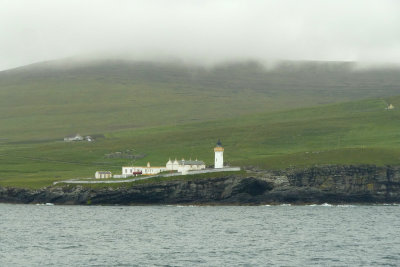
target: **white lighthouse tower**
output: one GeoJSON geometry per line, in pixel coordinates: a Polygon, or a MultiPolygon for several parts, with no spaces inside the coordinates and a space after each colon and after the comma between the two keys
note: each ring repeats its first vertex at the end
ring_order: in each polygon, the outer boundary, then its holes
{"type": "Polygon", "coordinates": [[[214,168],[223,168],[223,158],[224,148],[223,148],[221,143],[219,139],[215,148],[214,147],[215,157],[215,161],[214,168]]]}

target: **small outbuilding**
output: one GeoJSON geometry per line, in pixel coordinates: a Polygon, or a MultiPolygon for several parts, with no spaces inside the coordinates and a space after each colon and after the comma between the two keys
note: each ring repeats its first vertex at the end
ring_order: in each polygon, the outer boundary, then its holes
{"type": "Polygon", "coordinates": [[[96,171],[95,176],[96,180],[97,179],[112,178],[112,173],[109,171],[96,171]]]}

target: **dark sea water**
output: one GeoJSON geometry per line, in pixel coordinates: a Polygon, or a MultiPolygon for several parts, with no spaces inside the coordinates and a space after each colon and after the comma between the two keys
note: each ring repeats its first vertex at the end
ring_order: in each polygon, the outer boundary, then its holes
{"type": "Polygon", "coordinates": [[[258,206],[254,207],[234,206],[211,207],[197,206],[72,206],[18,205],[0,204],[0,266],[400,266],[400,206],[393,205],[369,206],[328,206],[258,206]]]}

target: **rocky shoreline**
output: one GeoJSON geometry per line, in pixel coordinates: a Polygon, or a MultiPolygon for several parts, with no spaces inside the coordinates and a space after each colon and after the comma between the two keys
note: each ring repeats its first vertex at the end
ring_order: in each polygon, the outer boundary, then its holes
{"type": "Polygon", "coordinates": [[[52,186],[37,190],[4,187],[0,187],[0,203],[22,203],[26,204],[45,203],[80,205],[135,205],[158,204],[185,204],[208,205],[253,205],[290,203],[291,204],[319,204],[326,203],[337,204],[356,203],[361,204],[384,203],[400,203],[400,166],[390,166],[380,167],[369,165],[359,166],[322,166],[310,168],[272,171],[248,167],[245,174],[237,175],[228,175],[218,178],[207,178],[192,180],[169,181],[128,186],[97,188],[92,188],[79,185],[75,186],[52,186]]]}

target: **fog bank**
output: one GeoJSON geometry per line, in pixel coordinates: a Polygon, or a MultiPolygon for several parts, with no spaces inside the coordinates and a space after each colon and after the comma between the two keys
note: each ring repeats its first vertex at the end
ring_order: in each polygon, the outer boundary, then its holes
{"type": "Polygon", "coordinates": [[[400,64],[400,2],[387,0],[320,1],[314,0],[298,1],[292,0],[270,1],[204,1],[186,0],[114,1],[96,0],[80,1],[76,0],[64,1],[39,0],[35,1],[21,0],[0,0],[0,70],[6,69],[36,62],[67,57],[106,58],[122,58],[142,60],[167,60],[174,59],[202,64],[213,64],[217,62],[252,59],[270,62],[282,60],[361,61],[368,65],[387,63],[400,64]]]}

